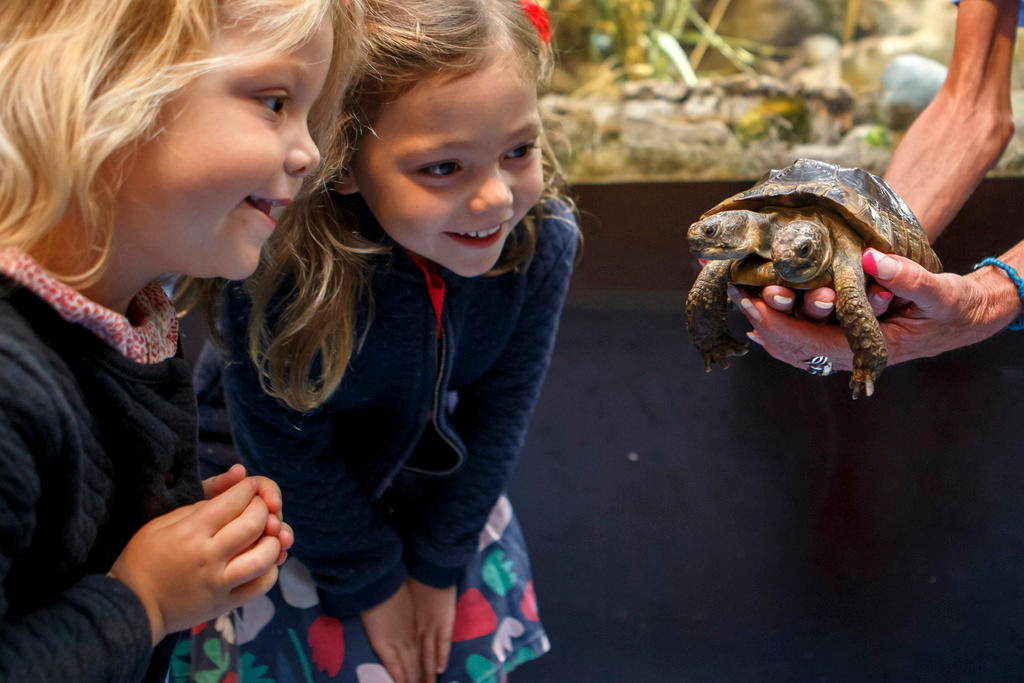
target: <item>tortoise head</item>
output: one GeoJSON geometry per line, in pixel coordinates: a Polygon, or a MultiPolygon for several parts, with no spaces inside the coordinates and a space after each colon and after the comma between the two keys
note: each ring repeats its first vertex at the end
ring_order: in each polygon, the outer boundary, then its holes
{"type": "Polygon", "coordinates": [[[777,272],[784,279],[793,283],[801,283],[806,282],[820,275],[832,264],[832,243],[828,228],[822,224],[813,220],[797,219],[780,226],[774,233],[771,246],[771,257],[777,272]]]}
{"type": "Polygon", "coordinates": [[[768,252],[768,234],[771,226],[772,216],[747,210],[732,210],[716,213],[705,217],[692,224],[688,230],[687,239],[691,253],[704,259],[734,259],[753,253],[760,253],[767,258],[768,252]]]}

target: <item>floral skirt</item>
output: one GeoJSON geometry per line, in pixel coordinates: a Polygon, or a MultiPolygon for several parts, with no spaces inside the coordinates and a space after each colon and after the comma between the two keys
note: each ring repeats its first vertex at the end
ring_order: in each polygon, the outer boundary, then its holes
{"type": "MultiPolygon", "coordinates": [[[[176,683],[318,683],[326,680],[353,683],[387,683],[392,680],[375,654],[358,617],[337,618],[324,611],[308,570],[293,556],[281,567],[278,583],[266,594],[219,618],[196,627],[176,648],[168,681],[176,683]]],[[[457,602],[448,670],[437,678],[438,683],[501,683],[511,670],[551,649],[540,621],[526,546],[508,498],[503,495],[493,509],[478,542],[478,550],[457,588],[457,602]]]]}

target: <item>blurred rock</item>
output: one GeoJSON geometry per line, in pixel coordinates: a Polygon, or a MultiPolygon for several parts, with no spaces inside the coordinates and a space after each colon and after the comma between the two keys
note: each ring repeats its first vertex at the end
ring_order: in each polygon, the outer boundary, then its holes
{"type": "Polygon", "coordinates": [[[880,78],[879,113],[891,128],[898,130],[906,129],[935,96],[946,77],[947,67],[943,64],[931,59],[913,54],[896,56],[885,70],[880,78]]]}

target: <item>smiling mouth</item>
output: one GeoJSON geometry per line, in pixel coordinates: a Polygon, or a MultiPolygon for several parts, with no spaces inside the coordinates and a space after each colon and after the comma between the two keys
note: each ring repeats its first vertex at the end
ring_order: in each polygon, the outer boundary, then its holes
{"type": "Polygon", "coordinates": [[[246,203],[263,213],[273,221],[277,222],[275,218],[270,212],[276,207],[285,206],[291,203],[291,199],[267,199],[253,195],[249,195],[245,200],[246,203]]]}
{"type": "Polygon", "coordinates": [[[501,224],[490,229],[482,231],[467,232],[453,233],[461,237],[473,239],[481,239],[489,237],[495,234],[501,229],[501,224]]]}

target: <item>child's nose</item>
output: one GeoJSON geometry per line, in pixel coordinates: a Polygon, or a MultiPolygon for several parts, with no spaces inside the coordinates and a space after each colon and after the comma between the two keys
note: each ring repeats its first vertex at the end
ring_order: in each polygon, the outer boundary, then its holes
{"type": "Polygon", "coordinates": [[[513,202],[513,193],[510,183],[504,178],[503,173],[499,172],[488,177],[483,181],[470,201],[469,209],[478,214],[499,207],[510,206],[513,202]]]}
{"type": "Polygon", "coordinates": [[[292,175],[304,177],[314,172],[319,165],[321,158],[319,150],[310,135],[308,129],[304,128],[298,139],[288,152],[285,163],[287,172],[292,175]]]}

